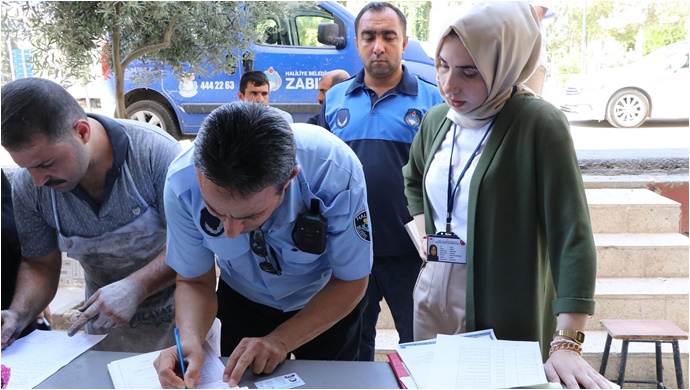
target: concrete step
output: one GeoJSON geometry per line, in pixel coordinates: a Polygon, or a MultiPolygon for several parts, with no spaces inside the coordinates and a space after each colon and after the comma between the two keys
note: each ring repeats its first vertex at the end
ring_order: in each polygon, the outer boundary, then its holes
{"type": "Polygon", "coordinates": [[[658,194],[673,200],[681,204],[681,224],[679,233],[687,235],[690,230],[689,225],[690,210],[689,203],[690,198],[689,193],[688,175],[687,169],[683,172],[677,172],[671,175],[667,169],[662,172],[653,173],[651,172],[640,172],[634,175],[629,174],[621,175],[594,175],[583,172],[583,181],[586,188],[640,188],[650,190],[658,194]]]}
{"type": "Polygon", "coordinates": [[[668,184],[675,185],[676,187],[683,186],[687,186],[689,179],[687,173],[681,174],[646,174],[641,172],[640,174],[630,175],[623,174],[619,175],[596,175],[583,173],[582,177],[585,189],[608,188],[648,189],[651,187],[657,187],[661,185],[668,184]]]}
{"type": "MultiPolygon", "coordinates": [[[[629,343],[629,349],[626,367],[626,379],[650,380],[656,378],[655,363],[655,348],[653,343],[634,343],[629,343]]],[[[583,346],[583,357],[597,372],[600,368],[606,339],[607,331],[586,331],[586,340],[583,346]]],[[[394,353],[398,338],[397,333],[394,329],[377,329],[375,361],[388,362],[387,353],[394,353]]],[[[674,363],[671,344],[662,342],[662,350],[663,356],[662,360],[664,383],[669,388],[677,388],[674,363]]],[[[619,340],[613,340],[611,347],[605,375],[608,379],[613,380],[617,378],[620,359],[620,352],[623,342],[619,340]]],[[[687,387],[688,377],[689,351],[690,347],[688,340],[680,340],[679,344],[683,369],[683,374],[687,387]]],[[[624,388],[650,388],[650,385],[625,384],[624,388]]]]}
{"type": "Polygon", "coordinates": [[[399,344],[399,335],[395,329],[385,328],[377,328],[377,331],[375,343],[375,361],[388,362],[387,354],[396,352],[394,347],[399,344]]]}
{"type": "Polygon", "coordinates": [[[680,203],[667,198],[645,189],[585,189],[594,233],[678,233],[680,228],[680,203]]]}
{"type": "MultiPolygon", "coordinates": [[[[587,323],[587,330],[603,330],[598,321],[603,318],[630,319],[666,319],[674,322],[683,330],[688,331],[689,280],[687,277],[667,278],[656,277],[658,278],[598,278],[596,282],[595,293],[596,306],[595,313],[587,323]]],[[[377,324],[377,329],[396,329],[393,320],[385,300],[381,304],[381,310],[377,324]]]]}
{"type": "Polygon", "coordinates": [[[631,234],[595,234],[594,238],[597,249],[597,277],[602,278],[667,277],[688,277],[688,258],[690,239],[684,235],[677,233],[665,233],[661,234],[645,233],[631,234]]]}
{"type": "Polygon", "coordinates": [[[604,330],[598,321],[604,318],[627,319],[664,319],[672,321],[683,330],[688,331],[688,306],[689,278],[598,278],[596,282],[595,298],[596,302],[595,312],[588,322],[586,330],[604,330]]]}

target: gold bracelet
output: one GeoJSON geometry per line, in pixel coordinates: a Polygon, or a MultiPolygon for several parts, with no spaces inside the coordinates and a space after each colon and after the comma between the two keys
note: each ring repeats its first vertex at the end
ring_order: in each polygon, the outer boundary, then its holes
{"type": "Polygon", "coordinates": [[[550,344],[551,347],[558,343],[568,343],[575,344],[579,346],[581,345],[575,341],[574,341],[567,339],[559,339],[557,340],[553,340],[550,344]]]}
{"type": "Polygon", "coordinates": [[[577,352],[582,358],[582,347],[575,343],[564,341],[556,340],[552,345],[549,351],[549,358],[555,351],[562,350],[568,350],[577,352]]]}
{"type": "Polygon", "coordinates": [[[585,336],[584,332],[577,330],[558,330],[554,333],[554,337],[560,336],[561,337],[565,337],[578,343],[579,344],[583,344],[585,340],[585,336]]]}

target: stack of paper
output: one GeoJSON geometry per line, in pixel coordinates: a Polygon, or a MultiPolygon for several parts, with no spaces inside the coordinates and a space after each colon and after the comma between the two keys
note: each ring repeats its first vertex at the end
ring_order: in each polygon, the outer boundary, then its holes
{"type": "MultiPolygon", "coordinates": [[[[108,364],[108,367],[115,389],[161,389],[157,373],[153,364],[154,360],[159,356],[160,351],[152,352],[114,361],[108,364]]],[[[205,343],[204,348],[205,357],[204,364],[201,370],[199,381],[196,386],[198,389],[229,389],[228,384],[222,381],[224,366],[208,343],[205,343]]]]}
{"type": "Polygon", "coordinates": [[[420,251],[420,245],[421,241],[417,227],[414,220],[413,220],[404,225],[404,226],[410,238],[413,242],[418,252],[420,251]]]}
{"type": "Polygon", "coordinates": [[[547,384],[539,344],[535,342],[505,341],[497,340],[492,330],[481,331],[456,335],[439,335],[436,339],[400,344],[396,349],[411,378],[407,379],[401,378],[407,388],[451,388],[455,389],[472,388],[505,388],[541,385],[547,384]]]}
{"type": "Polygon", "coordinates": [[[53,331],[42,331],[36,330],[25,337],[17,340],[2,352],[2,365],[4,366],[3,381],[7,389],[22,389],[33,388],[84,352],[102,340],[107,335],[91,335],[78,333],[71,337],[67,336],[67,332],[53,331]]]}

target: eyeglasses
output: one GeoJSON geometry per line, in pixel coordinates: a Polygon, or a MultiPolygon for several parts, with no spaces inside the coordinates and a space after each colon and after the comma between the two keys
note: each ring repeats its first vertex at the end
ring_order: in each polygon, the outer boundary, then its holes
{"type": "Polygon", "coordinates": [[[256,255],[265,258],[259,264],[261,270],[279,276],[282,274],[282,269],[279,263],[278,258],[274,249],[266,244],[266,243],[262,229],[257,229],[250,234],[250,244],[252,252],[256,255]],[[270,257],[267,248],[270,249],[270,252],[275,260],[275,267],[270,260],[270,257]]]}

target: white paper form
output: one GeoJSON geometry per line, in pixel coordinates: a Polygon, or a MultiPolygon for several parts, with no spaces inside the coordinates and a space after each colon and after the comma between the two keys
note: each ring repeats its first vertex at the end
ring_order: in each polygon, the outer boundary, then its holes
{"type": "Polygon", "coordinates": [[[107,335],[91,335],[78,333],[71,337],[67,336],[67,332],[53,331],[42,331],[36,330],[15,342],[3,351],[1,356],[2,364],[11,370],[7,389],[23,389],[32,388],[36,386],[81,354],[102,340],[107,335]]]}
{"type": "MultiPolygon", "coordinates": [[[[114,361],[108,364],[108,367],[115,389],[161,389],[157,373],[153,364],[154,360],[159,356],[160,350],[148,353],[142,354],[114,361]]],[[[215,354],[209,344],[205,343],[203,347],[205,357],[196,388],[205,389],[229,389],[228,384],[222,381],[224,366],[220,360],[215,354]]]]}
{"type": "Polygon", "coordinates": [[[432,339],[423,341],[404,343],[396,346],[396,351],[405,365],[409,373],[416,384],[416,387],[421,389],[430,388],[429,385],[431,373],[430,369],[433,365],[433,359],[436,340],[432,339]]]}
{"type": "MultiPolygon", "coordinates": [[[[396,346],[396,350],[418,388],[422,389],[429,388],[438,388],[434,385],[433,370],[436,339],[405,343],[396,346]]],[[[456,337],[477,338],[489,340],[496,340],[496,337],[492,329],[477,331],[455,335],[449,337],[456,337]]]]}
{"type": "Polygon", "coordinates": [[[467,388],[507,388],[547,383],[542,361],[541,353],[538,342],[534,342],[475,339],[452,336],[438,335],[434,355],[434,363],[431,370],[434,381],[433,387],[458,389],[467,388]]]}
{"type": "Polygon", "coordinates": [[[413,242],[419,253],[420,250],[420,240],[419,233],[414,220],[413,220],[404,225],[404,226],[410,238],[413,242]]]}

